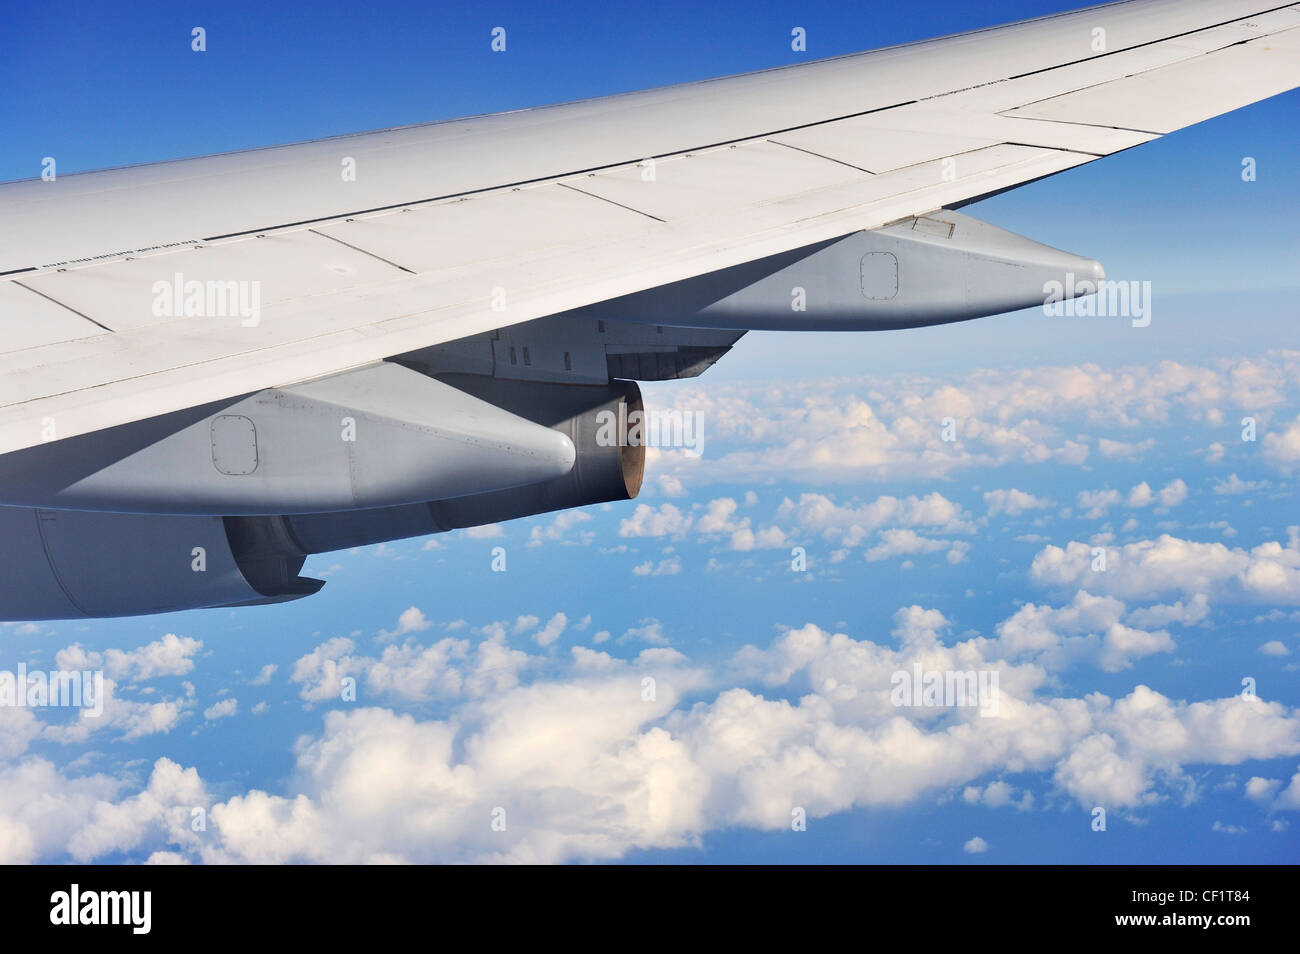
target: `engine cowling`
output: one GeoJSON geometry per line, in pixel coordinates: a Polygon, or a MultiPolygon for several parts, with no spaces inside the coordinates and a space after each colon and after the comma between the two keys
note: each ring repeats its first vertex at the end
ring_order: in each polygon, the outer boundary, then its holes
{"type": "MultiPolygon", "coordinates": [[[[324,582],[299,575],[307,555],[501,521],[546,512],[636,497],[642,481],[645,450],[609,426],[624,427],[632,411],[642,410],[641,394],[634,381],[595,386],[502,381],[480,376],[446,376],[446,385],[562,435],[573,448],[573,466],[560,476],[526,485],[428,502],[380,508],[291,515],[193,516],[53,510],[0,506],[0,533],[5,541],[5,572],[0,575],[0,620],[26,620],[126,616],[208,607],[251,605],[296,599],[317,592],[324,582]]],[[[485,473],[483,484],[493,486],[492,475],[485,473]]]]}
{"type": "Polygon", "coordinates": [[[317,591],[322,583],[297,577],[300,557],[285,585],[275,592],[262,592],[246,578],[222,518],[124,514],[0,507],[0,531],[5,541],[5,566],[0,579],[0,617],[6,620],[25,620],[128,616],[212,606],[277,602],[317,591]]]}
{"type": "MultiPolygon", "coordinates": [[[[322,514],[292,515],[278,518],[304,555],[499,522],[547,512],[634,498],[639,493],[644,471],[645,447],[627,442],[625,430],[610,437],[609,424],[624,428],[632,412],[644,409],[637,383],[619,380],[603,387],[511,381],[473,375],[444,375],[443,381],[480,399],[566,435],[575,447],[575,463],[567,474],[530,485],[407,506],[322,514]]],[[[227,522],[253,526],[259,518],[236,518],[227,522]]]]}

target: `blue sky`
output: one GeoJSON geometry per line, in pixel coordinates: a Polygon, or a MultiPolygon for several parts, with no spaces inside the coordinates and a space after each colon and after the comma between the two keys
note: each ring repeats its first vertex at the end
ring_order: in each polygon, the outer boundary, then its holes
{"type": "MultiPolygon", "coordinates": [[[[96,658],[117,682],[118,711],[85,737],[47,720],[10,719],[0,780],[0,826],[11,860],[558,860],[990,862],[1292,862],[1300,858],[1300,531],[1292,480],[1300,461],[1300,355],[1296,352],[1298,95],[1293,92],[963,210],[969,214],[1105,263],[1110,277],[1153,282],[1152,326],[1115,319],[1051,319],[1035,311],[939,328],[857,335],[752,334],[702,379],[644,386],[650,402],[704,413],[706,448],[698,461],[671,450],[654,455],[641,500],[310,559],[305,572],[329,580],[318,596],[275,607],[5,628],[0,667],[96,658]],[[880,705],[880,674],[916,659],[998,667],[1013,718],[915,715],[904,729],[880,705]],[[937,420],[952,413],[964,426],[956,444],[936,443],[937,420]],[[358,678],[358,702],[337,700],[337,676],[358,678]],[[1111,568],[1095,575],[1080,554],[1106,549],[1111,568]],[[34,786],[56,796],[39,811],[26,802],[34,786]],[[491,832],[487,815],[503,805],[508,832],[491,832]],[[191,831],[192,806],[210,813],[208,831],[191,831]],[[647,674],[658,680],[655,702],[636,697],[647,674]],[[1241,679],[1255,679],[1260,702],[1240,700],[1241,679]],[[790,831],[790,808],[806,810],[807,831],[790,831]],[[1240,439],[1244,416],[1258,420],[1258,440],[1240,439]],[[507,572],[490,571],[495,546],[508,552],[507,572]],[[808,571],[791,570],[792,547],[805,548],[808,571]],[[1241,181],[1244,156],[1256,158],[1258,180],[1241,181]],[[1089,827],[1095,806],[1107,808],[1107,831],[1089,827]]],[[[971,4],[484,5],[370,4],[282,11],[251,3],[73,5],[53,29],[40,7],[19,8],[0,46],[0,79],[23,94],[4,105],[0,179],[31,177],[50,154],[65,173],[554,102],[795,62],[789,29],[806,27],[811,57],[834,55],[1068,9],[1070,4],[1006,2],[992,15],[971,4]],[[508,53],[489,52],[489,30],[507,27],[508,53]],[[207,28],[209,52],[189,52],[193,25],[207,28]]]]}

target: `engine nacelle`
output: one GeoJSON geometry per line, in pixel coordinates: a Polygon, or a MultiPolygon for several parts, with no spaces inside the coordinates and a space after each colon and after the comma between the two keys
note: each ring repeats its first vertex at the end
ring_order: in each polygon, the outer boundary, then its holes
{"type": "Polygon", "coordinates": [[[1048,246],[957,212],[943,210],[870,231],[864,231],[578,309],[569,315],[637,323],[711,329],[858,331],[906,328],[968,320],[1043,305],[1062,296],[1075,297],[1095,292],[1106,273],[1099,262],[1048,246]]]}
{"type": "Polygon", "coordinates": [[[610,420],[626,424],[632,412],[644,409],[639,387],[632,381],[617,381],[605,386],[566,385],[502,380],[476,375],[445,375],[442,380],[485,401],[567,435],[575,449],[575,463],[568,473],[550,480],[514,488],[407,506],[324,514],[292,515],[275,518],[236,518],[228,522],[251,526],[268,519],[280,521],[303,555],[493,523],[548,512],[637,497],[643,479],[645,446],[627,444],[625,433],[608,442],[610,420]]]}
{"type": "Polygon", "coordinates": [[[277,593],[261,593],[244,575],[222,518],[121,514],[0,507],[0,533],[4,540],[5,567],[0,577],[0,617],[6,620],[59,619],[140,615],[209,606],[256,604],[295,598],[317,591],[322,582],[297,578],[302,558],[277,593]]]}
{"type": "MultiPolygon", "coordinates": [[[[324,582],[298,576],[308,554],[422,535],[636,496],[643,476],[645,447],[627,444],[624,433],[611,436],[607,421],[627,422],[631,412],[642,409],[640,390],[633,381],[591,386],[502,381],[482,376],[456,375],[442,385],[556,435],[556,440],[537,444],[571,450],[571,465],[561,475],[525,485],[428,502],[370,509],[294,515],[193,516],[53,510],[0,506],[0,528],[5,564],[0,579],[0,620],[26,620],[126,616],[208,607],[250,605],[291,600],[317,592],[324,582]]],[[[480,486],[501,486],[500,476],[484,472],[480,486]]]]}
{"type": "Polygon", "coordinates": [[[196,408],[0,456],[0,504],[131,513],[210,515],[312,513],[407,504],[535,483],[568,472],[574,461],[574,449],[564,435],[397,363],[388,362],[289,387],[268,389],[237,400],[196,408]]]}

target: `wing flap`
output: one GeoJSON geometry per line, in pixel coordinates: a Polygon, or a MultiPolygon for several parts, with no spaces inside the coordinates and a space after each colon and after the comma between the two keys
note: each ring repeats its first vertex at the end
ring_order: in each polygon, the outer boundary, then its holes
{"type": "Polygon", "coordinates": [[[1141,130],[1158,134],[1165,134],[1288,90],[1296,86],[1297,63],[1300,59],[1300,28],[1292,28],[1270,36],[1261,37],[1160,68],[1047,99],[1007,111],[1006,116],[1141,130]]]}
{"type": "Polygon", "coordinates": [[[6,351],[18,352],[62,341],[68,341],[104,335],[107,331],[63,305],[44,297],[18,282],[0,282],[0,316],[12,316],[10,320],[0,321],[0,326],[3,330],[6,351]]]}
{"type": "Polygon", "coordinates": [[[566,186],[665,222],[721,214],[795,193],[804,193],[861,182],[870,174],[850,165],[760,140],[613,169],[563,181],[566,186]]]}
{"type": "Polygon", "coordinates": [[[554,183],[550,183],[448,201],[318,226],[318,231],[334,239],[396,263],[413,273],[429,273],[541,253],[553,248],[621,236],[645,225],[643,219],[611,204],[554,183]]]}
{"type": "MultiPolygon", "coordinates": [[[[23,277],[23,284],[114,331],[123,332],[181,322],[192,330],[203,327],[200,320],[210,323],[259,321],[261,311],[278,303],[302,299],[327,298],[346,289],[390,281],[403,273],[399,267],[307,229],[209,247],[193,247],[174,254],[128,258],[111,264],[40,273],[23,277]]],[[[13,314],[5,308],[0,316],[13,314]]]]}

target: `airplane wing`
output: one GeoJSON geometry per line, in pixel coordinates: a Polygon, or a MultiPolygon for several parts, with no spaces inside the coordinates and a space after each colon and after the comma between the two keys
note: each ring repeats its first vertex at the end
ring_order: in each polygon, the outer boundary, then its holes
{"type": "Polygon", "coordinates": [[[940,39],[720,79],[546,107],[194,159],[0,185],[0,454],[374,364],[384,359],[737,267],[954,206],[1071,168],[1300,85],[1300,7],[1255,0],[1131,0],[940,39]]]}

